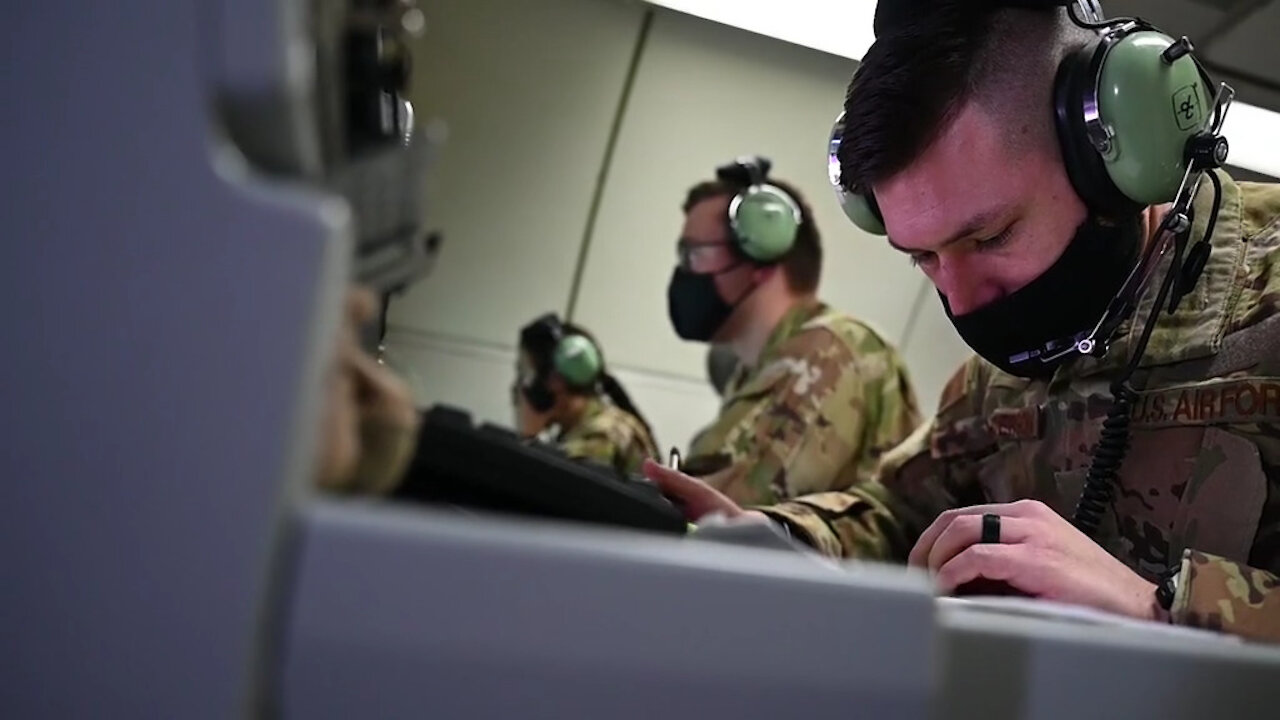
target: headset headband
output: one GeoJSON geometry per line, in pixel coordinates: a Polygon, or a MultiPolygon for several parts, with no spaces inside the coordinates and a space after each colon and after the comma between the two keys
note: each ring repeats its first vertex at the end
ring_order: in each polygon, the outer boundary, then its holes
{"type": "Polygon", "coordinates": [[[765,184],[773,163],[767,158],[760,156],[742,156],[727,164],[721,166],[716,169],[716,177],[722,181],[740,188],[746,188],[765,184]]]}

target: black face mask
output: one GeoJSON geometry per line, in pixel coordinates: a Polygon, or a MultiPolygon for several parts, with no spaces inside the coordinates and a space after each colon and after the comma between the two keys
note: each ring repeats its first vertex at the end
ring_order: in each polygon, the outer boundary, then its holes
{"type": "Polygon", "coordinates": [[[1049,363],[1039,357],[1050,350],[1066,347],[1075,337],[1094,328],[1136,264],[1141,236],[1140,218],[1136,216],[1115,225],[1103,225],[1091,217],[1080,227],[1060,258],[1035,280],[1017,291],[975,311],[958,316],[952,314],[946,298],[942,296],[944,310],[961,337],[977,354],[1007,373],[1024,378],[1048,377],[1073,354],[1049,363]]]}
{"type": "Polygon", "coordinates": [[[678,336],[689,341],[708,342],[731,315],[735,308],[751,291],[746,291],[738,301],[731,304],[722,299],[715,284],[715,276],[731,271],[740,265],[735,264],[718,273],[694,273],[680,266],[675,268],[668,287],[668,307],[670,320],[678,336]]]}

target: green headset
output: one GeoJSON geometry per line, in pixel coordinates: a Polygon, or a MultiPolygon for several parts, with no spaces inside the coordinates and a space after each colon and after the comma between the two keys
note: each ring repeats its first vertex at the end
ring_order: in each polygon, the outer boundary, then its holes
{"type": "Polygon", "coordinates": [[[603,356],[596,344],[586,335],[567,331],[557,315],[549,313],[538,318],[522,331],[522,345],[530,350],[550,345],[550,354],[534,360],[537,365],[535,374],[521,382],[521,390],[532,407],[539,412],[545,412],[554,405],[554,396],[549,387],[548,380],[551,372],[558,374],[571,389],[588,389],[600,381],[604,372],[603,356]]]}
{"type": "MultiPolygon", "coordinates": [[[[1142,20],[1128,18],[1102,22],[1084,20],[1076,12],[1097,16],[1096,4],[1084,2],[1070,8],[1074,23],[1098,31],[1098,38],[1064,59],[1057,70],[1053,91],[1056,130],[1065,166],[1074,189],[1094,214],[1111,217],[1134,213],[1147,206],[1173,201],[1182,186],[1189,164],[1218,166],[1227,160],[1227,140],[1208,129],[1221,123],[1209,112],[1217,106],[1212,80],[1194,56],[1192,44],[1184,37],[1176,41],[1142,20]]],[[[828,148],[828,173],[844,212],[860,229],[875,235],[886,235],[883,219],[871,193],[850,193],[840,182],[839,144],[844,133],[844,112],[835,123],[828,148]]],[[[1050,2],[1041,4],[1059,6],[1071,3],[1050,2]]]]}
{"type": "Polygon", "coordinates": [[[757,156],[740,158],[716,169],[717,179],[739,189],[729,204],[728,221],[734,245],[741,254],[752,261],[764,264],[775,263],[788,254],[794,245],[803,216],[798,202],[785,190],[766,181],[773,163],[767,158],[757,156]]]}

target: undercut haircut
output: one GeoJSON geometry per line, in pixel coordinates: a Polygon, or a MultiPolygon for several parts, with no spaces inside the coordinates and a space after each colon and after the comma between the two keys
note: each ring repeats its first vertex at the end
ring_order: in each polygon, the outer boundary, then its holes
{"type": "Polygon", "coordinates": [[[1008,147],[1012,153],[1039,152],[1059,153],[1053,111],[1053,83],[1061,59],[1089,43],[1096,35],[1073,24],[1064,9],[981,9],[968,0],[941,0],[878,37],[853,76],[845,99],[845,127],[840,146],[841,184],[849,191],[863,193],[905,169],[931,147],[962,107],[973,101],[1008,127],[1008,147]]]}

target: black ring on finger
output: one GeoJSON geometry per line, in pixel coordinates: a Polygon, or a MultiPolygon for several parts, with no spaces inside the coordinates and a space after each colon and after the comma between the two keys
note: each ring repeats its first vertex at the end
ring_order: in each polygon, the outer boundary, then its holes
{"type": "Polygon", "coordinates": [[[982,527],[980,541],[982,543],[1000,543],[1001,526],[1000,525],[1001,518],[998,514],[987,513],[982,516],[982,527]]]}

